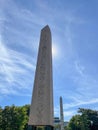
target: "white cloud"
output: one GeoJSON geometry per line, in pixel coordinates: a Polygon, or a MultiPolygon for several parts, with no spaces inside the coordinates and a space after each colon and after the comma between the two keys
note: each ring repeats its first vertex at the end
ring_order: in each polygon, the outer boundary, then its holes
{"type": "Polygon", "coordinates": [[[33,73],[35,70],[35,59],[31,57],[29,57],[24,54],[18,53],[20,52],[14,51],[12,50],[7,48],[2,41],[1,37],[0,40],[0,51],[1,49],[0,56],[0,82],[1,80],[0,87],[0,93],[3,94],[16,94],[18,93],[18,89],[30,89],[28,88],[32,86],[28,86],[29,84],[30,83],[31,83],[30,79],[33,79],[33,75],[32,75],[31,76],[30,72],[31,70],[32,74],[35,74],[33,73]],[[14,86],[16,83],[16,88],[14,88],[14,86]]]}
{"type": "Polygon", "coordinates": [[[59,116],[60,112],[60,111],[59,107],[54,107],[54,114],[55,116],[59,116]]]}
{"type": "MultiPolygon", "coordinates": [[[[64,120],[69,120],[70,118],[71,117],[77,113],[75,110],[63,110],[64,118],[64,120]]],[[[54,116],[56,116],[60,117],[60,108],[59,107],[55,107],[54,110],[54,116]]]]}
{"type": "Polygon", "coordinates": [[[65,119],[66,117],[70,117],[76,114],[76,111],[75,111],[69,110],[71,111],[65,111],[64,114],[65,119]]]}
{"type": "Polygon", "coordinates": [[[96,78],[93,74],[92,76],[89,71],[88,72],[85,66],[85,64],[81,64],[79,61],[75,61],[75,69],[74,67],[75,71],[75,75],[72,76],[72,78],[77,87],[76,86],[76,91],[82,94],[85,98],[86,100],[89,96],[91,99],[97,94],[96,90],[97,90],[98,81],[97,80],[97,76],[96,78]]]}
{"type": "Polygon", "coordinates": [[[8,80],[13,80],[13,77],[9,70],[6,66],[8,66],[7,63],[4,63],[3,60],[7,59],[8,62],[12,64],[12,61],[8,52],[5,46],[3,45],[1,37],[0,38],[0,51],[1,49],[0,56],[0,72],[3,76],[5,73],[6,77],[6,80],[10,81],[8,80]]]}
{"type": "Polygon", "coordinates": [[[84,76],[84,70],[85,70],[84,66],[80,65],[76,60],[75,63],[76,70],[79,74],[80,76],[84,76]]]}
{"type": "MultiPolygon", "coordinates": [[[[30,52],[31,48],[33,51],[34,56],[36,51],[36,46],[38,46],[38,44],[33,45],[32,43],[32,39],[30,35],[28,37],[28,31],[25,31],[17,27],[13,26],[13,24],[11,24],[13,19],[18,21],[20,25],[23,25],[20,27],[25,27],[25,29],[29,27],[30,28],[32,29],[32,24],[34,23],[30,20],[34,18],[33,15],[33,14],[28,13],[23,9],[19,8],[14,2],[15,1],[9,0],[7,1],[3,0],[5,1],[0,1],[0,5],[1,9],[0,16],[0,83],[0,93],[4,95],[12,94],[17,95],[20,93],[20,90],[23,91],[27,90],[30,91],[29,87],[32,87],[33,77],[35,69],[35,56],[34,57],[27,54],[27,52],[21,48],[21,50],[24,52],[21,52],[15,48],[13,50],[13,43],[15,47],[15,41],[18,47],[18,48],[22,46],[23,48],[23,46],[30,52]],[[6,36],[4,29],[5,31],[6,29],[7,34],[6,36]],[[6,15],[6,12],[11,15],[6,15]],[[32,71],[32,75],[31,73],[32,71]]],[[[25,95],[28,95],[28,92],[25,92],[25,95]]]]}
{"type": "Polygon", "coordinates": [[[81,106],[84,105],[89,105],[93,104],[98,103],[98,98],[94,98],[89,100],[84,100],[86,101],[73,98],[77,101],[73,101],[72,103],[67,103],[69,104],[65,103],[64,105],[64,109],[68,109],[81,106]]]}
{"type": "MultiPolygon", "coordinates": [[[[77,107],[81,105],[93,104],[98,102],[97,96],[97,87],[98,83],[97,79],[86,70],[85,64],[81,64],[81,59],[79,56],[75,47],[76,45],[73,38],[77,38],[75,31],[72,27],[74,25],[84,24],[87,22],[78,16],[76,16],[75,12],[71,10],[65,10],[61,9],[58,13],[56,9],[57,8],[53,9],[46,1],[34,1],[34,4],[36,4],[36,9],[32,11],[29,9],[22,7],[18,6],[15,1],[11,0],[1,0],[0,3],[0,7],[2,10],[0,13],[0,34],[4,40],[5,41],[0,40],[0,82],[1,80],[0,87],[0,93],[5,94],[14,94],[18,95],[21,89],[21,91],[29,90],[30,85],[32,87],[31,83],[34,76],[35,64],[35,54],[38,47],[39,37],[39,31],[44,24],[49,24],[52,30],[53,35],[53,43],[57,47],[54,47],[54,52],[57,57],[59,57],[59,60],[54,60],[57,62],[54,62],[56,69],[54,67],[56,74],[55,73],[54,76],[58,74],[59,76],[58,77],[62,78],[62,80],[63,84],[59,83],[59,85],[55,86],[55,93],[59,95],[60,94],[64,95],[65,99],[69,98],[71,103],[67,103],[64,105],[64,109],[68,110],[66,109],[77,107]],[[70,82],[72,82],[74,86],[74,88],[73,88],[69,85],[68,87],[65,81],[70,78],[70,82]],[[7,35],[4,37],[2,33],[4,31],[5,34],[7,30],[7,35]],[[15,48],[13,49],[12,45],[14,46],[16,45],[20,51],[15,48]],[[29,51],[33,51],[34,55],[32,54],[28,55],[29,51]],[[23,47],[25,47],[28,52],[24,51],[23,53],[23,47]],[[10,15],[6,15],[6,11],[8,14],[10,15]],[[55,48],[58,47],[57,49],[55,48]],[[61,85],[63,86],[58,86],[61,85]]],[[[72,111],[67,111],[69,112],[64,112],[66,117],[66,115],[72,116],[71,115],[75,113],[72,111]]],[[[55,113],[57,116],[59,112],[59,108],[55,108],[55,113]]],[[[56,77],[56,82],[61,82],[56,77]]],[[[26,93],[26,95],[30,95],[28,94],[26,93]]]]}

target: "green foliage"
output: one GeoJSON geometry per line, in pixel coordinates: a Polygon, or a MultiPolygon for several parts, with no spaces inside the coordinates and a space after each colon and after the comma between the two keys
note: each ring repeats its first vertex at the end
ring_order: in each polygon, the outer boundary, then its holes
{"type": "Polygon", "coordinates": [[[92,130],[90,129],[98,130],[98,124],[97,126],[98,122],[98,111],[94,111],[90,109],[79,108],[78,112],[80,113],[80,114],[73,116],[70,121],[67,127],[67,130],[92,130]],[[93,124],[91,126],[91,122],[92,120],[93,124]]]}
{"type": "Polygon", "coordinates": [[[72,117],[68,125],[67,129],[70,130],[80,130],[81,120],[81,116],[80,115],[76,115],[72,117]]]}
{"type": "Polygon", "coordinates": [[[56,124],[58,125],[55,125],[54,129],[59,130],[60,130],[60,124],[56,124]]]}
{"type": "Polygon", "coordinates": [[[2,130],[2,108],[0,106],[0,130],[2,130]]]}
{"type": "MultiPolygon", "coordinates": [[[[13,105],[11,106],[6,106],[4,109],[0,107],[0,130],[27,130],[27,125],[29,113],[30,107],[30,105],[26,105],[21,107],[18,107],[13,105]]],[[[89,109],[79,108],[78,113],[80,113],[72,117],[67,127],[65,127],[65,130],[89,130],[93,129],[94,130],[98,130],[98,111],[96,111],[89,109]],[[91,121],[93,121],[93,125],[91,127],[91,121]]],[[[58,126],[57,124],[56,128],[60,128],[59,124],[58,126]]]]}
{"type": "Polygon", "coordinates": [[[0,108],[0,130],[26,130],[27,125],[28,117],[30,106],[28,105],[20,107],[14,106],[15,105],[11,106],[6,106],[4,109],[0,108]]]}
{"type": "Polygon", "coordinates": [[[91,129],[92,126],[92,129],[97,130],[98,130],[98,111],[93,110],[89,109],[79,108],[79,111],[77,111],[83,115],[81,116],[84,116],[85,117],[86,115],[89,121],[89,125],[91,129]],[[93,123],[91,127],[91,120],[93,123]]]}

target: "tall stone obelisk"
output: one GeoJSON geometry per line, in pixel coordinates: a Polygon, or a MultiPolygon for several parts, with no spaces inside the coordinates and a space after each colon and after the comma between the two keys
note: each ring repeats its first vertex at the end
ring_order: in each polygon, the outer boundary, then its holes
{"type": "Polygon", "coordinates": [[[30,130],[37,129],[38,129],[38,126],[45,126],[45,130],[47,126],[49,129],[50,130],[53,128],[53,90],[52,67],[52,45],[51,32],[49,27],[47,24],[41,31],[40,41],[39,48],[37,63],[35,77],[34,86],[33,91],[31,104],[30,111],[29,120],[28,125],[30,126],[29,128],[30,130]]]}
{"type": "Polygon", "coordinates": [[[64,121],[63,108],[63,104],[62,97],[60,97],[60,122],[61,130],[64,130],[64,121]]]}

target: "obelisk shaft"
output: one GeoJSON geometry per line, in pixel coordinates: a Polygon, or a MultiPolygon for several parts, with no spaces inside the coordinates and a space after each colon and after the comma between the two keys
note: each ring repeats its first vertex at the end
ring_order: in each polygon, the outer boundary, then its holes
{"type": "Polygon", "coordinates": [[[44,125],[45,126],[53,126],[53,89],[52,72],[52,55],[51,34],[49,26],[47,24],[41,31],[40,42],[38,56],[36,69],[34,85],[32,97],[32,100],[30,110],[29,122],[28,123],[29,125],[40,126],[44,125]]]}
{"type": "Polygon", "coordinates": [[[60,97],[60,118],[61,130],[64,130],[64,121],[63,108],[63,104],[62,97],[60,97]]]}

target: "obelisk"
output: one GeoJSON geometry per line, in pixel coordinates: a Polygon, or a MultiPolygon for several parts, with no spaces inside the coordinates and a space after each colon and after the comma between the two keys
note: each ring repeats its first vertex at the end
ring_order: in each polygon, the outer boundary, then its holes
{"type": "Polygon", "coordinates": [[[64,130],[64,121],[63,108],[63,104],[62,97],[60,97],[60,122],[61,130],[64,130]]]}
{"type": "Polygon", "coordinates": [[[49,27],[47,24],[41,31],[40,41],[39,48],[38,56],[37,61],[35,76],[33,91],[31,104],[30,111],[28,126],[29,124],[29,130],[38,129],[38,126],[42,126],[45,128],[43,129],[49,128],[49,130],[53,129],[53,90],[52,67],[52,43],[51,32],[49,27]]]}

